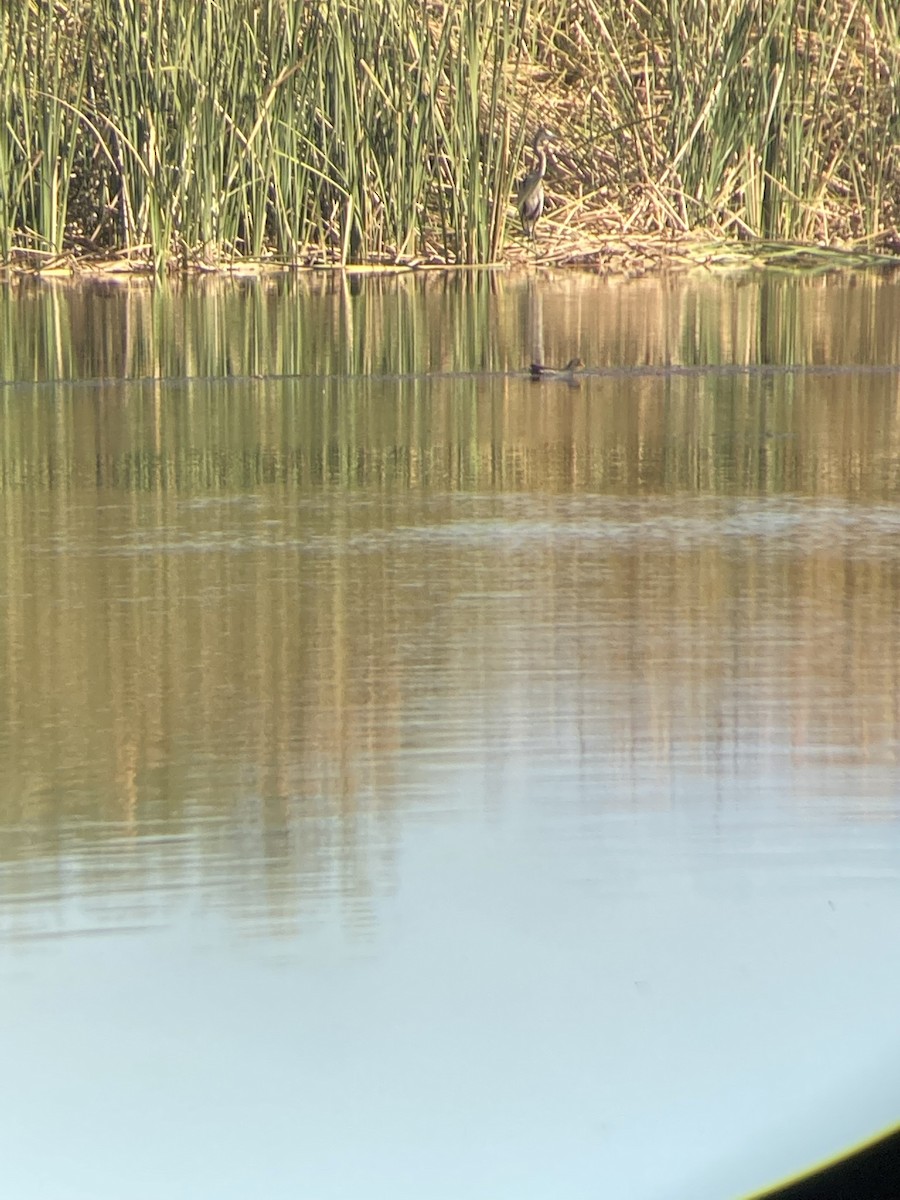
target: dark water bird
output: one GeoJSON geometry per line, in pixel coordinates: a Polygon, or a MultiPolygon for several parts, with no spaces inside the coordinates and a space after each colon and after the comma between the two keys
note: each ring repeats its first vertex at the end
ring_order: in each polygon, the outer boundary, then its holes
{"type": "Polygon", "coordinates": [[[582,370],[585,364],[580,357],[574,357],[561,369],[552,368],[538,363],[532,363],[530,367],[530,375],[533,380],[546,379],[560,379],[574,383],[575,375],[582,370]]]}
{"type": "Polygon", "coordinates": [[[545,196],[542,182],[546,172],[547,163],[546,144],[552,141],[553,136],[544,126],[537,131],[533,142],[534,164],[531,170],[517,186],[516,202],[525,235],[531,239],[535,239],[535,226],[544,209],[545,196]]]}

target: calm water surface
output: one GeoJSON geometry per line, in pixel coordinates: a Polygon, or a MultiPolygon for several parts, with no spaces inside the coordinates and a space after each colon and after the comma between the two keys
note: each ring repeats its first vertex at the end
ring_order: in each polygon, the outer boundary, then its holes
{"type": "Polygon", "coordinates": [[[725,1200],[830,1154],[900,1118],[900,283],[874,276],[697,278],[609,285],[587,275],[225,282],[155,291],[143,286],[23,287],[0,292],[0,1158],[16,1200],[245,1200],[587,1199],[725,1200]],[[528,380],[529,361],[563,362],[579,352],[589,366],[578,387],[528,380]]]}

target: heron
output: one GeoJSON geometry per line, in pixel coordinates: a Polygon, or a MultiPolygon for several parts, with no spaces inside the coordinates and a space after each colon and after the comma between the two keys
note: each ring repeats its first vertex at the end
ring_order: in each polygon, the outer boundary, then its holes
{"type": "Polygon", "coordinates": [[[533,143],[533,149],[535,160],[532,169],[517,186],[516,202],[525,235],[535,240],[535,226],[543,211],[545,198],[544,190],[542,181],[546,173],[547,159],[545,144],[551,141],[553,135],[545,127],[541,127],[536,133],[533,143]]]}

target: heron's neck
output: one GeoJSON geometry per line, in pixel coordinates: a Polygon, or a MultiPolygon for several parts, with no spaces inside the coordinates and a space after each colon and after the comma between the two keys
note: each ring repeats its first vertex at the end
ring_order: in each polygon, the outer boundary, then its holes
{"type": "Polygon", "coordinates": [[[543,178],[545,174],[547,165],[547,156],[545,151],[541,148],[536,148],[536,172],[539,178],[543,178]]]}

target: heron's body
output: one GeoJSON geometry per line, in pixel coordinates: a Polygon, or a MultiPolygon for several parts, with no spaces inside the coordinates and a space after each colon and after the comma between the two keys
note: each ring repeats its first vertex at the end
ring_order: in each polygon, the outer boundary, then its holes
{"type": "Polygon", "coordinates": [[[550,135],[546,129],[541,128],[535,136],[533,146],[535,161],[532,169],[517,186],[516,202],[525,235],[534,240],[536,224],[544,209],[545,196],[543,182],[547,166],[547,155],[542,143],[550,139],[550,135]]]}

